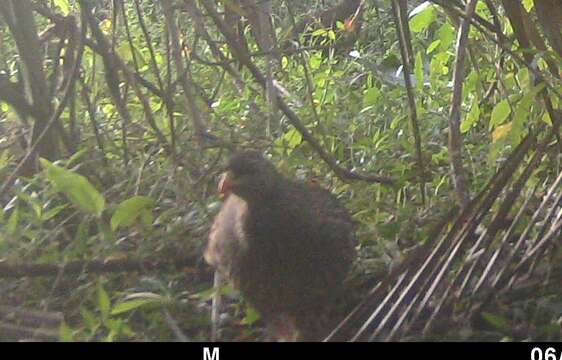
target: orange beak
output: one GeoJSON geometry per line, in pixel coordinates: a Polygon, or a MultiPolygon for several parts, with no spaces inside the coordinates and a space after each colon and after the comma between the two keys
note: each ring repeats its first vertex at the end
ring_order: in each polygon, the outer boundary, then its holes
{"type": "Polygon", "coordinates": [[[221,198],[228,195],[232,190],[234,186],[234,182],[231,179],[231,174],[228,170],[227,172],[223,173],[220,177],[218,185],[218,191],[221,198]]]}

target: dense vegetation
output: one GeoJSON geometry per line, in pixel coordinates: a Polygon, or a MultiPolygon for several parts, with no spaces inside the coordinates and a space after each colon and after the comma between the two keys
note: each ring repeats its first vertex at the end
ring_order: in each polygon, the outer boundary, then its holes
{"type": "MultiPolygon", "coordinates": [[[[72,340],[205,340],[211,338],[210,299],[213,293],[212,273],[200,258],[210,224],[221,203],[214,188],[226,156],[239,148],[264,151],[286,176],[316,182],[339,196],[358,223],[359,256],[349,280],[349,303],[342,305],[342,313],[351,310],[380,281],[385,292],[404,268],[420,266],[420,249],[435,249],[440,235],[466,240],[462,249],[438,254],[452,261],[439,263],[429,279],[444,280],[434,287],[444,295],[428,302],[429,309],[453,315],[445,325],[423,329],[430,317],[422,307],[407,330],[392,333],[393,338],[516,339],[561,339],[562,295],[556,285],[560,280],[561,188],[560,184],[562,100],[562,8],[557,0],[491,1],[361,1],[145,0],[8,0],[0,2],[0,330],[6,337],[72,340]],[[447,306],[455,298],[470,301],[466,308],[447,306]],[[487,271],[498,276],[498,282],[488,281],[487,271]],[[482,285],[469,277],[482,274],[482,285]]],[[[219,289],[230,301],[221,318],[222,340],[254,340],[262,338],[260,316],[227,288],[219,289]]],[[[410,292],[401,301],[419,301],[426,293],[418,282],[419,299],[410,292]]]]}

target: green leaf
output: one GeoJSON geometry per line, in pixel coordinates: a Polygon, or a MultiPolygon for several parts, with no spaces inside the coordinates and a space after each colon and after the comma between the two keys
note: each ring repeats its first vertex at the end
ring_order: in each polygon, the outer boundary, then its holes
{"type": "Polygon", "coordinates": [[[69,342],[74,341],[74,337],[73,330],[64,322],[60,325],[59,330],[59,340],[63,342],[69,342]]]}
{"type": "Polygon", "coordinates": [[[422,31],[426,29],[430,25],[433,23],[436,17],[435,16],[434,5],[427,3],[429,2],[425,2],[412,11],[412,14],[416,14],[410,19],[410,28],[413,33],[417,33],[422,31]],[[415,12],[419,10],[419,12],[415,12]]]}
{"type": "Polygon", "coordinates": [[[326,29],[322,28],[320,29],[318,29],[312,32],[311,36],[314,37],[322,36],[326,35],[327,31],[326,29]]]}
{"type": "Polygon", "coordinates": [[[1,170],[6,167],[9,163],[10,159],[10,156],[8,151],[4,151],[0,156],[0,170],[1,170]]]}
{"type": "Polygon", "coordinates": [[[502,139],[503,138],[511,131],[513,123],[511,122],[497,126],[494,130],[492,134],[492,141],[495,142],[502,139]]]}
{"type": "Polygon", "coordinates": [[[83,319],[87,326],[90,330],[94,331],[99,327],[100,323],[96,317],[92,312],[87,309],[83,307],[80,307],[80,313],[83,319]]]}
{"type": "Polygon", "coordinates": [[[73,164],[79,160],[90,151],[88,148],[84,148],[84,149],[78,151],[70,157],[66,163],[66,166],[69,167],[73,164]]]}
{"type": "Polygon", "coordinates": [[[489,125],[489,130],[491,130],[496,126],[502,124],[508,117],[511,112],[511,108],[506,98],[496,105],[492,111],[491,117],[489,125]]]}
{"type": "Polygon", "coordinates": [[[543,82],[535,86],[520,99],[514,111],[513,121],[513,125],[511,133],[511,138],[514,143],[517,143],[520,139],[523,133],[525,123],[530,113],[531,107],[535,100],[537,94],[544,89],[545,85],[543,82]]]}
{"type": "Polygon", "coordinates": [[[69,14],[70,10],[70,6],[68,0],[54,0],[54,4],[61,9],[62,14],[65,16],[66,16],[69,14]]]}
{"type": "Polygon", "coordinates": [[[283,136],[283,138],[286,143],[288,147],[288,153],[290,154],[302,141],[302,135],[296,129],[292,128],[283,136]]]}
{"type": "Polygon", "coordinates": [[[415,68],[414,70],[416,82],[416,87],[419,91],[423,88],[424,82],[424,80],[423,58],[421,52],[416,53],[415,64],[415,68]]]}
{"type": "Polygon", "coordinates": [[[98,282],[97,290],[98,306],[102,317],[105,321],[107,319],[110,313],[111,304],[110,299],[101,282],[98,282]]]}
{"type": "Polygon", "coordinates": [[[43,213],[42,217],[41,218],[42,221],[46,221],[51,219],[57,215],[60,211],[64,210],[67,206],[68,205],[64,204],[55,207],[43,213]]]}
{"type": "Polygon", "coordinates": [[[542,117],[541,120],[542,121],[547,124],[547,125],[552,126],[552,121],[548,112],[545,112],[542,117]]]}
{"type": "Polygon", "coordinates": [[[449,49],[452,45],[455,40],[456,36],[456,31],[454,27],[447,22],[441,26],[437,32],[437,37],[440,41],[439,48],[441,51],[445,51],[449,49]]]}
{"type": "Polygon", "coordinates": [[[252,307],[248,305],[246,308],[246,316],[242,319],[241,324],[248,325],[250,325],[254,323],[261,318],[261,317],[258,311],[252,307]]]}
{"type": "Polygon", "coordinates": [[[527,12],[529,12],[534,8],[534,4],[533,0],[523,0],[522,3],[522,4],[527,12]]]}
{"type": "Polygon", "coordinates": [[[137,218],[141,217],[141,220],[148,220],[147,213],[151,214],[151,210],[155,202],[150,197],[142,196],[135,196],[122,202],[117,208],[111,219],[111,230],[116,230],[119,226],[123,226],[127,227],[132,225],[137,218]]]}
{"type": "Polygon", "coordinates": [[[487,312],[483,312],[482,317],[489,323],[497,329],[501,331],[505,331],[509,332],[511,327],[510,326],[508,321],[504,317],[487,312]]]}
{"type": "Polygon", "coordinates": [[[7,227],[6,229],[8,234],[11,235],[15,234],[19,221],[19,207],[16,206],[13,211],[8,220],[7,227]]]}
{"type": "Polygon", "coordinates": [[[141,307],[147,304],[150,304],[159,303],[159,301],[152,299],[136,299],[132,300],[126,301],[116,304],[114,307],[111,312],[111,315],[116,315],[130,311],[141,307]]]}
{"type": "Polygon", "coordinates": [[[438,40],[433,41],[428,47],[426,51],[426,54],[430,54],[441,44],[441,40],[440,39],[436,39],[438,40]]]}
{"type": "Polygon", "coordinates": [[[480,110],[477,97],[476,99],[475,97],[469,113],[468,114],[462,122],[460,127],[461,133],[465,133],[469,131],[471,128],[477,124],[480,117],[480,110]]]}
{"type": "Polygon", "coordinates": [[[403,115],[399,115],[395,117],[394,118],[390,125],[390,129],[394,130],[395,129],[398,127],[402,120],[406,118],[407,117],[403,115]]]}
{"type": "Polygon", "coordinates": [[[375,105],[381,93],[381,90],[376,87],[372,87],[368,89],[364,92],[363,99],[363,106],[366,107],[375,105]]]}
{"type": "Polygon", "coordinates": [[[40,163],[46,171],[46,176],[54,185],[57,191],[65,194],[73,204],[85,212],[97,215],[99,217],[102,213],[105,207],[105,200],[103,197],[85,177],[53,164],[45,159],[40,159],[40,163]]]}

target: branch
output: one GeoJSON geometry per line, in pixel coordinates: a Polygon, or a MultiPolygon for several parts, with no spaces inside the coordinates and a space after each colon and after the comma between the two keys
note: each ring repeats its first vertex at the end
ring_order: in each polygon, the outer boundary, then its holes
{"type": "Polygon", "coordinates": [[[470,200],[468,193],[466,175],[463,166],[462,157],[463,143],[460,131],[462,92],[465,69],[465,65],[466,45],[468,41],[470,26],[470,20],[475,10],[477,0],[471,0],[467,5],[465,11],[468,17],[462,19],[456,46],[456,59],[453,76],[453,95],[449,118],[449,155],[452,171],[452,178],[458,202],[461,207],[466,207],[470,200]]]}
{"type": "MultiPolygon", "coordinates": [[[[325,150],[319,142],[306,127],[295,112],[289,107],[277,89],[275,88],[276,101],[281,111],[284,113],[288,120],[317,153],[337,176],[343,180],[359,180],[390,185],[394,183],[394,179],[374,174],[362,174],[340,167],[335,158],[325,150]]],[[[242,64],[248,68],[257,83],[264,89],[266,89],[267,82],[265,77],[258,68],[251,60],[248,53],[244,51],[238,44],[235,37],[221,18],[212,4],[209,0],[202,0],[203,5],[227,41],[234,54],[242,64]]]]}
{"type": "Polygon", "coordinates": [[[172,259],[160,260],[155,261],[146,259],[124,259],[104,261],[95,260],[89,261],[74,261],[63,264],[28,264],[24,263],[16,264],[11,264],[0,262],[0,278],[38,277],[43,276],[56,276],[62,273],[66,275],[70,274],[93,273],[139,272],[144,273],[158,270],[159,271],[169,270],[174,271],[188,266],[192,266],[199,261],[199,257],[191,255],[172,259]]]}
{"type": "Polygon", "coordinates": [[[425,186],[425,168],[423,158],[421,143],[421,138],[417,115],[414,89],[411,80],[412,68],[414,65],[414,59],[411,41],[410,32],[407,16],[407,9],[405,1],[392,0],[392,5],[395,23],[397,29],[402,60],[404,80],[410,112],[410,120],[415,143],[416,154],[418,165],[418,171],[421,199],[423,206],[426,201],[425,186]]]}

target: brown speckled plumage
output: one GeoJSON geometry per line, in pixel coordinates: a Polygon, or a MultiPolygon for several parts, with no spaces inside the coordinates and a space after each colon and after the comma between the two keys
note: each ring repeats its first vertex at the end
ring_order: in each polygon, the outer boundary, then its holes
{"type": "MultiPolygon", "coordinates": [[[[228,166],[235,183],[212,227],[205,256],[206,261],[227,275],[249,303],[253,305],[276,332],[283,333],[277,324],[284,322],[285,329],[295,329],[302,340],[316,340],[322,330],[314,327],[321,322],[315,320],[326,309],[341,286],[355,255],[353,240],[353,222],[347,211],[334,196],[322,188],[291,181],[282,177],[268,161],[255,152],[244,152],[233,156],[228,166]]],[[[278,338],[291,338],[286,334],[277,334],[278,338]]]]}

